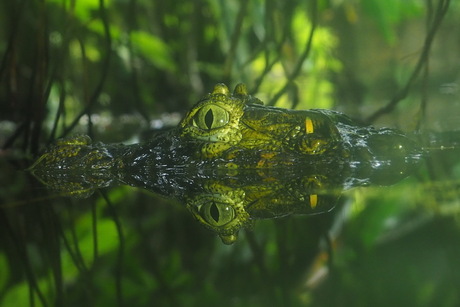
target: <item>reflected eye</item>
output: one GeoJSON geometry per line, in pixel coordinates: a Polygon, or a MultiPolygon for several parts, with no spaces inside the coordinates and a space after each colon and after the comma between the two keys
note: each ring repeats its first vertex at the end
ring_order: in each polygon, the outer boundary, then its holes
{"type": "Polygon", "coordinates": [[[211,202],[200,206],[198,210],[199,214],[203,217],[204,220],[212,226],[223,226],[227,224],[232,221],[235,217],[235,213],[234,209],[230,206],[224,203],[215,202],[211,202]]]}
{"type": "Polygon", "coordinates": [[[229,119],[229,112],[221,107],[214,105],[206,105],[201,108],[193,117],[193,126],[197,127],[204,130],[209,130],[218,128],[222,127],[228,123],[229,119]]]}

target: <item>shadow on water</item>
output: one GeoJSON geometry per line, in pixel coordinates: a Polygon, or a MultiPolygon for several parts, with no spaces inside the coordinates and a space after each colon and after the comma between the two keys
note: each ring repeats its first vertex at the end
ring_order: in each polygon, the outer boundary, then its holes
{"type": "MultiPolygon", "coordinates": [[[[413,278],[432,282],[432,277],[454,284],[456,277],[449,271],[457,252],[458,226],[451,216],[458,214],[458,181],[451,180],[458,165],[458,133],[433,134],[425,137],[426,149],[397,131],[362,126],[337,113],[310,111],[289,111],[282,122],[283,109],[256,107],[257,113],[252,112],[253,105],[246,103],[237,130],[241,132],[241,140],[230,147],[206,137],[202,140],[190,135],[186,127],[199,128],[197,116],[201,109],[212,110],[217,98],[222,103],[221,84],[192,110],[176,128],[157,133],[149,142],[131,145],[92,144],[88,136],[78,136],[60,140],[43,154],[27,172],[5,165],[7,177],[16,183],[4,195],[11,197],[2,208],[2,222],[5,251],[4,261],[21,271],[9,270],[5,280],[14,284],[14,277],[25,276],[5,296],[6,303],[29,292],[29,300],[45,305],[81,302],[98,305],[106,294],[121,305],[134,299],[135,303],[160,302],[169,304],[200,303],[200,299],[186,297],[195,291],[206,291],[203,303],[214,304],[212,300],[230,299],[255,301],[259,304],[291,302],[294,306],[315,299],[326,304],[353,303],[355,298],[341,287],[354,287],[364,280],[378,276],[376,281],[382,288],[403,266],[408,275],[391,282],[394,295],[413,278]],[[241,229],[247,229],[243,240],[229,250],[193,224],[183,209],[184,205],[197,221],[219,235],[224,244],[234,244],[241,229]],[[279,143],[276,131],[292,131],[288,127],[297,127],[299,119],[308,125],[288,143],[279,143]],[[143,191],[145,189],[177,201],[175,206],[143,191]],[[122,184],[144,189],[133,193],[128,186],[106,189],[122,184]],[[308,215],[304,218],[276,219],[290,215],[308,215]],[[241,275],[249,279],[251,286],[241,285],[241,275]],[[254,226],[257,219],[275,220],[254,226]],[[270,139],[262,138],[264,129],[270,130],[270,139]],[[373,185],[394,185],[390,187],[371,188],[373,185]],[[365,194],[366,207],[359,198],[365,194]],[[201,276],[200,283],[198,290],[196,276],[201,276]],[[357,193],[351,188],[363,187],[357,193]],[[35,182],[29,171],[40,181],[35,182]]],[[[246,99],[227,93],[227,105],[246,99]]],[[[373,299],[382,299],[377,288],[371,288],[373,299]]],[[[412,295],[418,294],[422,285],[415,283],[412,295]]],[[[220,131],[205,128],[205,132],[212,132],[216,138],[220,131]]]]}
{"type": "MultiPolygon", "coordinates": [[[[378,306],[383,305],[456,306],[460,303],[459,230],[460,190],[458,75],[458,47],[451,36],[453,26],[458,25],[459,8],[448,1],[407,2],[407,7],[376,8],[372,1],[362,5],[296,1],[218,5],[211,1],[195,1],[178,9],[165,3],[140,1],[95,3],[79,1],[76,7],[50,2],[4,1],[0,6],[1,23],[0,106],[0,306],[217,306],[378,306]],[[377,126],[399,127],[416,133],[406,136],[395,129],[371,128],[331,111],[296,111],[260,106],[258,98],[248,97],[241,87],[231,97],[245,100],[243,111],[222,112],[222,105],[207,104],[213,99],[198,100],[207,87],[220,80],[234,84],[243,79],[258,97],[272,105],[307,108],[302,101],[312,101],[318,109],[338,109],[377,126]],[[143,128],[161,126],[162,121],[154,119],[154,112],[182,112],[198,101],[177,127],[126,145],[118,145],[143,128]],[[227,130],[227,123],[232,124],[232,114],[239,114],[243,125],[227,130]],[[336,94],[337,106],[325,98],[331,86],[336,94]],[[342,42],[336,46],[327,29],[332,28],[342,42]],[[103,122],[106,109],[116,120],[103,122]],[[300,36],[292,35],[300,28],[310,30],[300,36]],[[123,117],[127,113],[138,113],[138,117],[123,117]]],[[[230,95],[221,85],[212,93],[230,95]]]]}

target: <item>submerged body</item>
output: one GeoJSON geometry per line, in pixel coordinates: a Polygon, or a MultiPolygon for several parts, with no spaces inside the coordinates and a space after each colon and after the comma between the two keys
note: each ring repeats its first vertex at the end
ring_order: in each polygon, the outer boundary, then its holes
{"type": "Polygon", "coordinates": [[[91,144],[89,138],[83,136],[62,140],[44,154],[30,169],[46,184],[73,194],[83,196],[95,189],[117,183],[143,187],[164,195],[171,196],[185,203],[194,216],[202,223],[218,233],[226,244],[234,242],[239,229],[250,225],[253,218],[272,218],[294,213],[314,213],[328,211],[333,207],[342,190],[359,185],[395,183],[409,174],[421,160],[422,152],[419,146],[399,131],[391,129],[377,129],[357,124],[343,114],[327,110],[290,110],[264,106],[260,100],[249,95],[244,85],[238,84],[232,94],[224,84],[218,84],[211,93],[196,104],[175,129],[160,133],[147,143],[126,146],[118,145],[91,144]]]}

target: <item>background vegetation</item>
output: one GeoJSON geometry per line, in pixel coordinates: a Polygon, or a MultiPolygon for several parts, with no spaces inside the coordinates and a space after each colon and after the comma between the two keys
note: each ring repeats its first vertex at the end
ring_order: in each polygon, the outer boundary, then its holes
{"type": "MultiPolygon", "coordinates": [[[[457,150],[433,150],[421,172],[393,187],[357,189],[345,193],[340,207],[329,215],[260,221],[253,232],[245,232],[234,246],[224,246],[215,235],[197,225],[180,205],[135,188],[121,187],[104,190],[85,200],[56,196],[23,172],[42,148],[57,138],[74,133],[87,133],[96,141],[129,143],[147,138],[151,130],[175,124],[184,112],[216,83],[247,83],[250,91],[268,104],[294,108],[334,108],[364,122],[395,127],[425,135],[430,131],[458,131],[460,108],[458,85],[460,67],[459,2],[446,0],[311,0],[263,1],[209,0],[173,1],[137,0],[8,0],[0,2],[0,275],[0,306],[153,306],[279,306],[358,306],[379,305],[456,306],[460,303],[459,232],[458,222],[460,165],[457,150]]],[[[453,132],[450,144],[459,140],[453,132]]]]}

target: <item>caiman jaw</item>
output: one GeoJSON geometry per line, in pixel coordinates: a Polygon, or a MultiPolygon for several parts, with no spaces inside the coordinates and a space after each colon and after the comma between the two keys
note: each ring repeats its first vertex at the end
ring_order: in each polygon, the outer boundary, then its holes
{"type": "Polygon", "coordinates": [[[263,106],[261,101],[249,95],[244,84],[238,84],[232,94],[224,84],[217,84],[211,92],[195,105],[175,129],[159,133],[148,142],[126,146],[121,145],[91,144],[90,138],[82,136],[64,139],[48,150],[30,169],[44,184],[67,193],[82,197],[90,195],[94,189],[109,186],[113,182],[146,188],[163,195],[171,195],[183,202],[198,221],[218,234],[225,244],[236,242],[239,229],[251,227],[254,218],[273,218],[291,214],[312,214],[329,211],[335,204],[342,189],[372,183],[391,184],[407,176],[416,166],[421,157],[418,145],[396,130],[361,126],[341,113],[328,110],[292,110],[263,106]]]}

